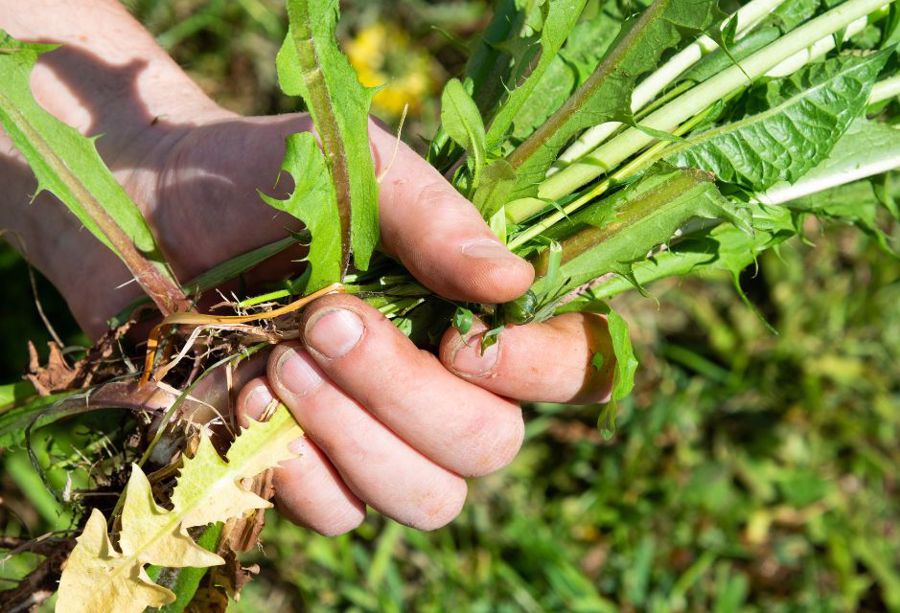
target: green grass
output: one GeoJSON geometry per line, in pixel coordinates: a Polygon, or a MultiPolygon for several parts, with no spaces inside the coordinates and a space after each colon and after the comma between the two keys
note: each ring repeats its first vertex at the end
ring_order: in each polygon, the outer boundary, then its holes
{"type": "MultiPolygon", "coordinates": [[[[736,295],[728,278],[714,277],[653,285],[651,298],[624,296],[615,305],[630,322],[641,363],[635,394],[622,404],[617,436],[605,442],[595,427],[598,408],[545,405],[527,408],[528,440],[514,464],[499,474],[473,482],[464,514],[448,528],[424,535],[374,515],[355,533],[337,538],[322,538],[270,514],[260,550],[245,556],[262,570],[230,611],[592,611],[711,611],[715,612],[900,611],[900,382],[900,266],[855,229],[809,227],[806,244],[795,240],[761,259],[758,269],[744,274],[742,284],[777,336],[736,295]]],[[[269,34],[282,24],[252,10],[275,2],[132,1],[139,14],[212,93],[242,112],[272,112],[288,108],[273,92],[272,56],[278,44],[269,34]]],[[[38,324],[22,324],[33,311],[25,268],[2,258],[7,305],[0,353],[8,373],[24,363],[24,339],[40,337],[38,324]]],[[[415,5],[445,16],[450,33],[463,37],[477,25],[480,2],[458,2],[472,17],[452,22],[451,2],[415,5]]],[[[449,44],[430,37],[430,46],[452,75],[461,57],[449,44]]],[[[15,479],[5,478],[0,493],[4,501],[27,498],[15,479]]],[[[351,3],[357,20],[377,18],[381,3],[351,3]]],[[[36,512],[23,518],[34,534],[50,527],[36,512]]],[[[49,296],[43,300],[55,323],[64,305],[49,296]]],[[[404,26],[417,28],[416,11],[403,10],[404,26]]],[[[4,511],[7,530],[19,529],[16,519],[4,511]]]]}

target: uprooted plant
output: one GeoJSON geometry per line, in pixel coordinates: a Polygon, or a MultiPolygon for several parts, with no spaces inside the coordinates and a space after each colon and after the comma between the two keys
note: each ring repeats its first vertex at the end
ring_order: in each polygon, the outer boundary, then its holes
{"type": "MultiPolygon", "coordinates": [[[[366,137],[370,91],[362,87],[334,40],[338,1],[288,0],[289,32],[276,61],[284,94],[302,97],[321,140],[306,132],[289,136],[282,170],[294,179],[294,191],[284,200],[263,196],[266,203],[303,221],[304,233],[247,254],[181,286],[171,274],[136,206],[118,185],[88,140],[44,111],[32,99],[27,78],[45,46],[0,39],[0,121],[38,178],[39,189],[51,191],[101,241],[121,257],[164,318],[151,335],[142,380],[124,364],[95,373],[89,360],[80,366],[96,389],[78,385],[7,404],[0,416],[0,444],[25,445],[31,434],[61,418],[102,408],[125,407],[147,418],[130,426],[137,432],[137,462],[116,469],[131,476],[109,516],[77,500],[85,525],[61,578],[58,611],[135,611],[172,602],[183,608],[194,596],[201,579],[171,570],[160,585],[161,570],[229,564],[239,572],[228,536],[248,514],[269,504],[240,484],[288,458],[287,443],[302,432],[283,406],[233,439],[223,461],[211,442],[210,385],[255,350],[295,332],[293,313],[310,299],[327,291],[351,292],[365,299],[424,347],[451,323],[466,334],[477,316],[489,324],[481,345],[494,343],[506,326],[545,319],[566,311],[606,313],[614,355],[594,359],[616,361],[612,400],[600,410],[600,427],[609,436],[615,429],[615,405],[630,392],[636,366],[625,322],[607,304],[609,298],[660,279],[718,268],[737,276],[762,252],[797,234],[806,215],[855,224],[891,251],[891,241],[878,224],[884,214],[899,218],[889,174],[900,165],[900,140],[895,127],[900,78],[896,75],[899,11],[893,0],[753,0],[726,17],[712,0],[657,0],[645,6],[588,0],[498,1],[495,18],[475,46],[463,77],[449,81],[442,96],[442,127],[431,143],[428,159],[471,200],[500,239],[535,265],[537,279],[526,296],[505,305],[454,304],[433,295],[394,261],[378,252],[377,183],[366,137]],[[235,302],[233,316],[196,314],[191,300],[299,240],[309,245],[304,273],[273,292],[235,302]]],[[[131,309],[113,322],[114,338],[134,315],[131,309]]],[[[230,437],[219,428],[217,445],[230,437]]]]}

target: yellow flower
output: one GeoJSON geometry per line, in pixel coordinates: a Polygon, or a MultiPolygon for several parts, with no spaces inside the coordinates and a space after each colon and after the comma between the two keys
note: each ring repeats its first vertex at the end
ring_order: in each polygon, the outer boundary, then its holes
{"type": "Polygon", "coordinates": [[[401,113],[407,104],[411,113],[418,113],[424,100],[433,93],[435,88],[434,63],[427,51],[414,45],[408,33],[394,24],[383,22],[376,22],[361,29],[358,33],[346,46],[346,52],[363,85],[370,87],[380,87],[373,99],[373,109],[397,118],[401,113]]]}

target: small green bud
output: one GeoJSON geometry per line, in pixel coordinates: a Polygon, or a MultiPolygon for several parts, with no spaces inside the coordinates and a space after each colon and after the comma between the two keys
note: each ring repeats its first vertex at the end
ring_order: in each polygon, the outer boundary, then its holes
{"type": "Polygon", "coordinates": [[[538,300],[535,294],[530,290],[514,301],[503,304],[500,309],[502,319],[505,323],[522,324],[528,323],[534,318],[535,312],[538,306],[538,300]]]}

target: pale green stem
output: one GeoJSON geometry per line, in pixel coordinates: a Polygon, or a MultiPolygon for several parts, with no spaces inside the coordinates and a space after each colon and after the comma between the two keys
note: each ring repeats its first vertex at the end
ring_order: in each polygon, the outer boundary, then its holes
{"type": "Polygon", "coordinates": [[[876,104],[900,95],[900,75],[896,75],[883,81],[876,83],[873,87],[868,104],[876,104]]]}
{"type": "MultiPolygon", "coordinates": [[[[766,77],[779,78],[788,76],[804,66],[822,57],[835,48],[836,42],[834,35],[830,35],[817,41],[807,49],[802,50],[783,61],[766,73],[766,77]]],[[[869,22],[868,17],[863,17],[848,25],[844,34],[845,38],[849,38],[861,32],[869,22]]]]}
{"type": "MultiPolygon", "coordinates": [[[[637,113],[656,98],[658,94],[694,65],[705,55],[717,49],[719,45],[711,38],[704,35],[674,56],[661,67],[641,82],[632,92],[631,112],[637,113]]],[[[589,129],[576,142],[560,155],[559,160],[565,163],[574,162],[597,147],[623,125],[619,122],[607,122],[589,129]]],[[[724,27],[732,18],[737,20],[735,37],[739,39],[786,0],[753,0],[722,23],[720,29],[724,27]]],[[[560,167],[554,167],[549,171],[548,176],[560,171],[560,167]]]]}
{"type": "MultiPolygon", "coordinates": [[[[764,75],[785,60],[806,49],[821,39],[831,35],[881,7],[884,0],[851,0],[806,23],[764,48],[691,89],[644,119],[641,124],[656,130],[671,132],[687,119],[704,110],[737,88],[764,75]]],[[[576,163],[547,179],[540,187],[538,193],[539,198],[547,200],[559,199],[614,168],[656,139],[645,132],[635,128],[629,128],[585,157],[583,163],[576,163]]]]}

